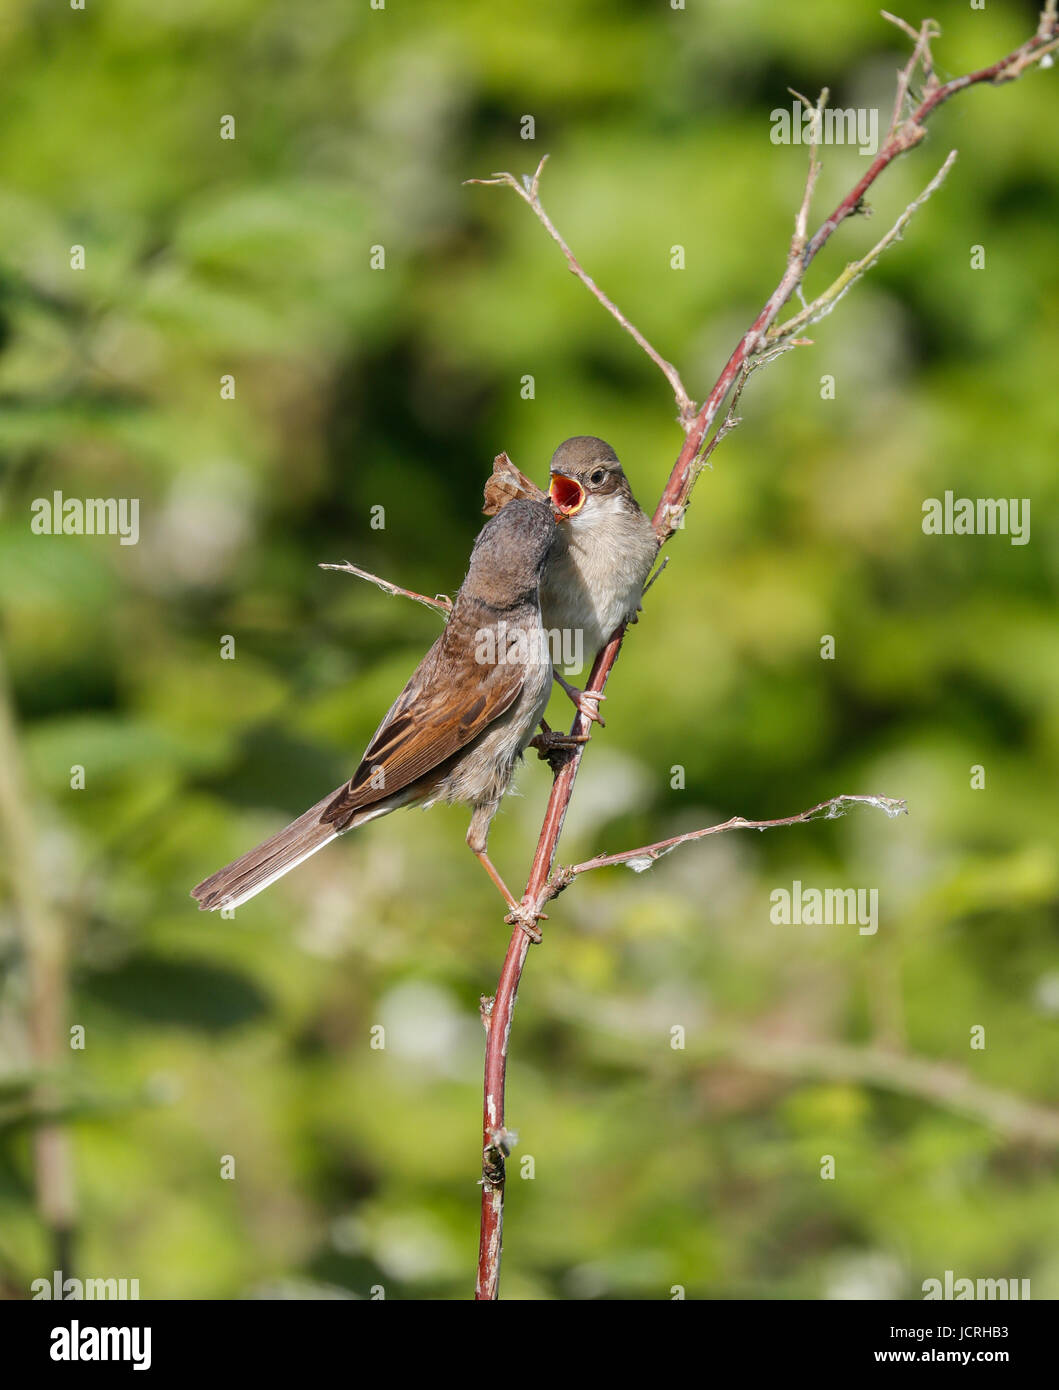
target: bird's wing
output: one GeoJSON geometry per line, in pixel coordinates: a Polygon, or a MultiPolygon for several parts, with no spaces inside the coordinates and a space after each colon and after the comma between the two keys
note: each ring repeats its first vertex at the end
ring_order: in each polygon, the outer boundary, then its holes
{"type": "Polygon", "coordinates": [[[405,788],[441,764],[471,742],[510,707],[520,693],[526,674],[522,662],[474,663],[473,647],[463,643],[463,659],[459,664],[443,661],[449,628],[414,673],[375,734],[351,780],[336,795],[319,819],[342,829],[342,823],[356,810],[405,788]],[[472,664],[477,680],[466,682],[464,691],[457,694],[458,676],[467,671],[467,663],[472,664]]]}

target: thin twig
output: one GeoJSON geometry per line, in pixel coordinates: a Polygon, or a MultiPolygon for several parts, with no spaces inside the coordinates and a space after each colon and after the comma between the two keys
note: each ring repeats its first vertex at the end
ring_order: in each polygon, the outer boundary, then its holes
{"type": "Polygon", "coordinates": [[[913,50],[905,65],[898,73],[894,107],[888,133],[892,137],[900,126],[912,79],[918,66],[922,63],[927,84],[936,83],[933,73],[930,45],[931,40],[940,35],[940,27],[931,19],[924,20],[918,31],[904,20],[882,10],[882,17],[902,30],[913,42],[913,50]]]}
{"type": "Polygon", "coordinates": [[[375,585],[392,596],[404,596],[447,616],[452,609],[452,600],[446,595],[438,595],[433,598],[399,586],[356,566],[348,561],[341,564],[320,563],[318,567],[352,574],[375,585]]]}
{"type": "Polygon", "coordinates": [[[659,578],[667,566],[671,557],[665,556],[651,574],[643,587],[643,595],[645,595],[659,578]]]}
{"type": "Polygon", "coordinates": [[[648,845],[614,854],[603,854],[573,866],[558,869],[548,882],[545,901],[559,894],[579,875],[600,868],[624,864],[638,873],[648,869],[658,860],[684,844],[733,830],[764,830],[792,826],[822,819],[835,819],[846,814],[854,805],[866,805],[882,810],[891,818],[908,813],[905,800],[875,795],[838,795],[795,815],[769,820],[750,820],[737,816],[717,825],[695,830],[648,845]]]}
{"type": "Polygon", "coordinates": [[[775,325],[769,330],[766,340],[769,344],[785,340],[793,333],[818,322],[829,314],[857,280],[873,266],[887,248],[899,239],[910,219],[941,185],[956,159],[958,153],[954,148],[920,195],[907,206],[889,230],[866,255],[856,262],[849,264],[830,286],[800,312],[781,324],[775,325]]]}
{"type": "Polygon", "coordinates": [[[823,113],[829,94],[828,88],[822,89],[818,100],[815,104],[790,87],[790,92],[809,110],[815,113],[809,145],[809,164],[803,197],[796,219],[790,255],[799,258],[804,250],[807,236],[807,223],[814,190],[822,166],[818,151],[822,132],[823,113]]]}
{"type": "Polygon", "coordinates": [[[508,172],[496,172],[489,178],[464,180],[466,184],[510,186],[531,209],[562,251],[570,269],[604,308],[610,313],[662,372],[674,393],[682,426],[687,428],[695,416],[696,406],[687,393],[677,369],[658,352],[585,271],[543,207],[539,195],[540,178],[549,155],[544,154],[534,175],[520,180],[508,172]]]}
{"type": "Polygon", "coordinates": [[[711,457],[722,440],[742,423],[737,411],[742,394],[748,380],[755,370],[767,365],[778,356],[803,344],[806,340],[792,340],[773,350],[761,349],[745,362],[737,380],[724,418],[718,427],[703,445],[693,464],[691,479],[692,486],[703,469],[710,464],[711,457]]]}

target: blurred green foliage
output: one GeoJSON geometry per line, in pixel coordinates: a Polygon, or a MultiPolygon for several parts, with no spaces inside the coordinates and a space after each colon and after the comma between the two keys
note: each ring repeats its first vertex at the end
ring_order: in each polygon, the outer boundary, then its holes
{"type": "MultiPolygon", "coordinates": [[[[507,937],[494,892],[463,845],[463,809],[396,815],[334,846],[228,921],[197,914],[187,890],[348,776],[371,729],[438,629],[434,615],[315,565],[346,558],[418,590],[455,592],[480,517],[480,488],[499,449],[540,481],[561,438],[595,432],[615,444],[644,506],[652,507],[681,442],[666,384],[569,274],[543,231],[511,193],[460,182],[550,156],[543,200],[585,265],[701,396],[780,275],[804,175],[804,150],[771,144],[769,112],[827,84],[833,105],[889,108],[906,41],[868,3],[690,0],[686,9],[586,0],[530,7],[240,0],[89,4],[84,12],[14,0],[0,17],[0,605],[40,865],[71,934],[70,1020],[88,1031],[66,1066],[79,1202],[78,1273],[140,1278],[143,1297],[313,1296],[466,1297],[477,1245],[481,1039],[477,998],[493,989],[507,937]],[[30,501],[52,494],[141,498],[141,543],[30,534],[30,501]]],[[[645,875],[599,872],[562,897],[526,970],[512,1041],[508,1120],[520,1133],[509,1190],[503,1293],[524,1298],[669,1297],[916,1297],[929,1276],[1028,1276],[1035,1297],[1059,1296],[1059,1184],[1050,1150],[940,1100],[796,1060],[808,1043],[908,1051],[1038,1107],[1059,1106],[1055,784],[1059,751],[1056,501],[1059,167],[1053,71],[955,99],[810,273],[810,293],[870,245],[956,146],[955,170],[898,244],[801,349],[754,378],[622,657],[566,823],[564,863],[729,817],[786,815],[840,791],[907,796],[912,815],[893,824],[876,815],[688,846],[645,875]],[[773,926],[768,894],[793,881],[880,889],[880,929],[773,926]],[[921,504],[944,493],[1032,498],[1033,538],[924,536],[921,504]],[[761,1064],[747,1038],[792,1050],[789,1070],[761,1064]]],[[[26,1113],[0,1114],[0,1281],[16,1297],[54,1265],[35,1209],[26,1113]]],[[[1034,30],[1033,7],[941,2],[940,75],[991,63],[1034,30]]],[[[24,961],[0,866],[0,1055],[16,1096],[28,1066],[24,961]]],[[[493,830],[493,856],[512,883],[527,869],[548,787],[547,769],[532,759],[493,830]]],[[[832,206],[866,167],[855,148],[828,148],[816,207],[832,206]]]]}

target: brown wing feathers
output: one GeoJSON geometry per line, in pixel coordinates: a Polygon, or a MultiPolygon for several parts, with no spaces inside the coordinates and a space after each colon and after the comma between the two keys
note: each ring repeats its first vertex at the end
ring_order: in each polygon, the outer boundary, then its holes
{"type": "Polygon", "coordinates": [[[470,743],[509,708],[519,694],[524,678],[524,668],[513,663],[483,666],[485,689],[480,689],[471,704],[461,709],[453,704],[451,690],[443,680],[415,698],[414,712],[403,710],[404,694],[396,703],[387,720],[382,724],[351,781],[332,800],[321,818],[336,829],[345,829],[352,814],[373,802],[400,791],[446,761],[470,743]]]}

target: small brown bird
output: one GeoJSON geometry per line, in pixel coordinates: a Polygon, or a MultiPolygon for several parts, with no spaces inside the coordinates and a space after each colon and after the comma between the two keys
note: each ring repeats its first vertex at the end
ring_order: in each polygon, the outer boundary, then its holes
{"type": "Polygon", "coordinates": [[[404,806],[464,801],[474,807],[467,841],[513,910],[519,906],[486,854],[489,828],[500,801],[546,707],[552,683],[552,668],[539,605],[539,580],[556,531],[555,511],[549,501],[515,500],[484,526],[472,550],[468,571],[443,631],[382,721],[352,778],[272,837],[191,890],[201,909],[236,908],[344,832],[404,806]]]}
{"type": "MultiPolygon", "coordinates": [[[[606,441],[587,435],[565,440],[555,452],[551,461],[550,493],[558,515],[567,523],[557,528],[541,584],[540,596],[544,627],[582,633],[584,659],[590,664],[621,623],[635,620],[648,575],[659,547],[651,522],[636,502],[617,455],[606,441]]],[[[598,721],[598,701],[604,697],[601,692],[574,688],[556,671],[556,677],[584,716],[598,721]]]]}

